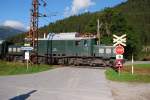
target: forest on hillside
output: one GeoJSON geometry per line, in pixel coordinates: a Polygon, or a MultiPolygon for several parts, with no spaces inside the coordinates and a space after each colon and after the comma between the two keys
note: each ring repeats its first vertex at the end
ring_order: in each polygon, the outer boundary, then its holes
{"type": "MultiPolygon", "coordinates": [[[[43,37],[43,33],[47,33],[54,32],[58,33],[61,32],[78,32],[84,34],[96,34],[97,32],[97,22],[98,18],[100,20],[100,24],[101,44],[112,45],[112,35],[115,34],[119,35],[126,34],[127,34],[127,39],[126,54],[126,58],[130,58],[132,54],[133,53],[137,58],[139,57],[142,50],[142,47],[149,46],[150,44],[150,34],[149,36],[150,28],[150,4],[149,0],[128,0],[128,1],[118,5],[116,7],[112,8],[105,8],[104,10],[95,12],[93,13],[88,12],[83,14],[71,16],[62,20],[59,20],[53,23],[49,23],[49,25],[46,25],[40,28],[39,32],[39,36],[43,37]]],[[[18,35],[9,39],[14,42],[24,42],[22,41],[25,35],[18,35]],[[20,38],[19,40],[17,39],[20,38]]]]}

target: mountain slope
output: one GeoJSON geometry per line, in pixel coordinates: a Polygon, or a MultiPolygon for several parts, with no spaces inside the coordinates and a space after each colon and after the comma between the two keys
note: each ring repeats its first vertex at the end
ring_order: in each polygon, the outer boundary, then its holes
{"type": "Polygon", "coordinates": [[[132,27],[135,31],[137,33],[140,35],[142,41],[141,42],[145,45],[150,45],[150,1],[148,0],[128,0],[128,2],[124,3],[123,3],[115,8],[117,10],[122,12],[126,18],[127,21],[129,25],[133,26],[132,27]]]}
{"type": "Polygon", "coordinates": [[[20,33],[23,33],[23,31],[19,30],[9,27],[4,26],[0,26],[0,39],[5,39],[12,36],[16,35],[20,33]]]}
{"type": "Polygon", "coordinates": [[[43,31],[47,30],[47,32],[64,32],[77,31],[83,33],[88,32],[92,33],[96,33],[97,29],[96,24],[97,19],[99,18],[101,22],[105,23],[106,21],[109,25],[110,20],[115,20],[115,18],[111,19],[112,15],[113,14],[109,13],[110,10],[115,13],[119,12],[123,15],[119,17],[121,17],[123,16],[126,20],[127,25],[131,27],[135,32],[136,33],[141,37],[140,39],[142,44],[146,45],[150,45],[150,4],[149,0],[128,0],[128,1],[118,5],[118,6],[115,7],[108,10],[100,11],[93,13],[87,13],[76,16],[72,16],[63,20],[58,21],[55,23],[49,24],[49,26],[41,28],[41,31],[43,31]],[[107,13],[108,12],[108,14],[104,14],[107,13]],[[108,18],[109,17],[111,18],[108,18]]]}
{"type": "MultiPolygon", "coordinates": [[[[149,43],[150,43],[150,34],[149,36],[150,28],[150,4],[149,0],[128,0],[128,1],[118,5],[117,6],[113,8],[109,8],[109,10],[97,11],[99,12],[91,13],[89,12],[84,14],[72,16],[68,18],[62,19],[64,20],[59,20],[54,23],[50,23],[50,24],[40,28],[40,36],[43,36],[43,33],[56,32],[75,32],[86,33],[84,32],[96,33],[97,29],[96,27],[98,18],[103,22],[108,22],[109,25],[110,20],[116,20],[115,17],[115,16],[119,17],[120,16],[120,20],[123,16],[126,20],[127,25],[133,28],[135,32],[141,36],[143,40],[147,40],[148,41],[144,44],[149,43]],[[112,12],[117,14],[114,16],[112,16],[112,12]],[[121,16],[119,15],[120,12],[121,16]],[[113,19],[111,18],[114,17],[113,19]]],[[[141,42],[143,43],[145,41],[143,41],[141,42]]]]}

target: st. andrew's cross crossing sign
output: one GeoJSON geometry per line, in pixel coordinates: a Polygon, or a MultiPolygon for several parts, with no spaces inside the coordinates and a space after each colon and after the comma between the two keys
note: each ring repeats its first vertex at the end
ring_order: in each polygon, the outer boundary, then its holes
{"type": "Polygon", "coordinates": [[[126,44],[126,34],[125,34],[121,36],[113,35],[113,43],[116,43],[112,46],[123,45],[121,46],[126,46],[125,42],[126,44]]]}

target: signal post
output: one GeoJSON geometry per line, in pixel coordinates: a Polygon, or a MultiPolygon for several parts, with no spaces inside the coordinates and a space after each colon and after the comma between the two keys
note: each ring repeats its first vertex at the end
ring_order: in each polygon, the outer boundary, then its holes
{"type": "Polygon", "coordinates": [[[124,50],[124,46],[126,46],[126,34],[125,34],[121,36],[113,35],[113,41],[114,45],[112,46],[115,46],[115,50],[114,51],[116,55],[115,66],[115,67],[119,73],[119,75],[122,67],[123,69],[123,61],[124,63],[123,55],[125,51],[124,50]]]}

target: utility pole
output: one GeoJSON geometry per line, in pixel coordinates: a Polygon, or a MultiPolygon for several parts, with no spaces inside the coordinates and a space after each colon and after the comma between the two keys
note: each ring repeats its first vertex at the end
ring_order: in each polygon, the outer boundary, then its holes
{"type": "MultiPolygon", "coordinates": [[[[32,0],[32,4],[31,13],[30,17],[31,15],[30,24],[30,28],[29,32],[27,36],[27,39],[31,47],[32,46],[33,47],[34,55],[36,55],[36,60],[35,58],[37,64],[38,62],[38,40],[39,34],[38,29],[39,17],[44,17],[47,16],[45,14],[42,16],[41,15],[39,12],[39,7],[41,4],[40,5],[39,0],[35,0],[32,0]]],[[[43,3],[44,8],[46,6],[46,2],[44,0],[40,0],[40,1],[44,2],[43,3]]]]}
{"type": "Polygon", "coordinates": [[[100,30],[99,32],[100,27],[99,23],[99,19],[97,19],[97,32],[98,44],[100,44],[100,30]]]}
{"type": "Polygon", "coordinates": [[[100,29],[102,25],[102,22],[101,25],[99,19],[97,19],[97,32],[98,44],[100,44],[100,40],[101,36],[100,33],[100,29]]]}
{"type": "Polygon", "coordinates": [[[30,33],[29,33],[31,37],[32,41],[31,40],[31,45],[32,45],[35,51],[36,51],[38,44],[38,27],[39,17],[38,19],[39,15],[39,1],[37,0],[33,0],[32,3],[31,16],[31,22],[30,33]]]}
{"type": "Polygon", "coordinates": [[[133,52],[132,54],[132,72],[131,70],[133,76],[134,73],[134,63],[133,52]]]}

